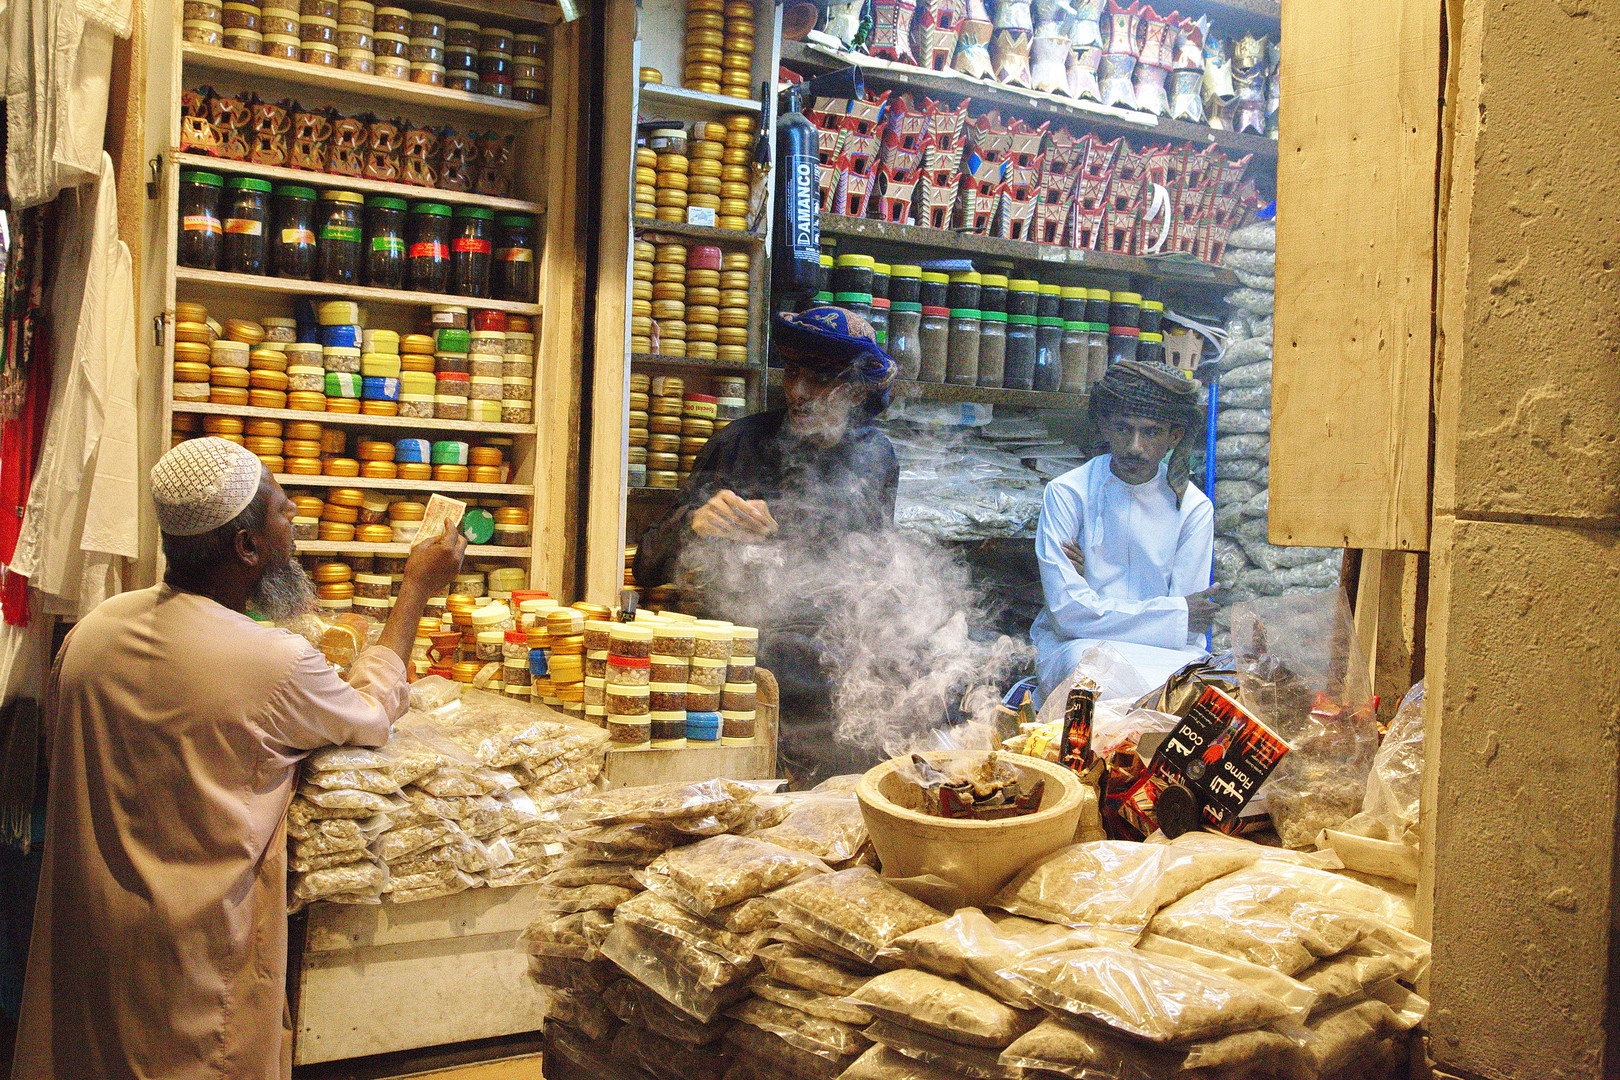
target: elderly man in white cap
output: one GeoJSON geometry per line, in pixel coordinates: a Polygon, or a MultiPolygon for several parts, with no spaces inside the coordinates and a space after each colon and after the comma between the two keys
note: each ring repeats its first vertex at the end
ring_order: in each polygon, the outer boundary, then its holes
{"type": "Polygon", "coordinates": [[[13,1073],[15,1078],[258,1080],[291,1076],[283,1033],[286,939],[285,816],[300,759],[327,744],[381,745],[408,701],[405,665],[425,601],[449,585],[466,545],[455,532],[421,543],[409,558],[398,600],[376,646],[358,656],[346,683],[305,639],[248,618],[249,608],[276,619],[308,610],[314,593],[294,555],[291,502],[253,454],[221,438],[187,440],[164,455],[150,474],[168,569],[162,585],[110,598],[78,623],[62,646],[45,698],[52,749],[46,844],[13,1073]]]}

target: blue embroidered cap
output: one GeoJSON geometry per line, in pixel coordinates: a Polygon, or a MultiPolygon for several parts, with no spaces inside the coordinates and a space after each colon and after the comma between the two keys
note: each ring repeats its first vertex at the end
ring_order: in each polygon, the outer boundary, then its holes
{"type": "Polygon", "coordinates": [[[803,312],[779,314],[775,316],[776,344],[785,362],[830,375],[850,372],[857,381],[879,387],[886,386],[894,379],[894,362],[877,342],[875,329],[865,318],[853,312],[832,305],[818,305],[803,312]]]}

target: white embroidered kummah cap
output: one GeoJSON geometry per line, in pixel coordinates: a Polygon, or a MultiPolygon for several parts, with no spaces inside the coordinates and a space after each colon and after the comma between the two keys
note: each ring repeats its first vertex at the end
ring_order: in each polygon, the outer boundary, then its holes
{"type": "Polygon", "coordinates": [[[209,532],[231,521],[249,505],[260,487],[263,466],[258,457],[243,447],[221,438],[205,437],[184,441],[166,452],[151,470],[150,480],[160,530],[172,536],[190,536],[209,532]]]}

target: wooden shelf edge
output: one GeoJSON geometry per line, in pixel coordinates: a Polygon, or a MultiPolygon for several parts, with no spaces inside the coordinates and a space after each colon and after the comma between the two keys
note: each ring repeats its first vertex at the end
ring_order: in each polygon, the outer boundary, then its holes
{"type": "Polygon", "coordinates": [[[237,416],[297,422],[303,421],[358,426],[412,428],[497,435],[534,436],[538,430],[536,425],[489,423],[391,416],[372,416],[364,414],[347,414],[215,404],[206,402],[186,402],[172,401],[171,412],[237,416]]]}
{"type": "Polygon", "coordinates": [[[688,367],[716,370],[751,372],[762,370],[760,365],[744,362],[712,361],[658,354],[631,354],[630,359],[632,364],[651,364],[688,367]]]}
{"type": "Polygon", "coordinates": [[[283,278],[249,275],[176,266],[174,270],[177,281],[206,286],[235,288],[286,295],[313,296],[410,305],[452,305],[484,310],[495,310],[528,315],[542,314],[541,305],[441,294],[420,293],[283,278]]]}
{"type": "Polygon", "coordinates": [[[759,113],[761,109],[758,100],[751,98],[739,98],[706,93],[669,85],[643,82],[640,87],[640,97],[643,102],[651,102],[692,109],[702,109],[720,112],[746,112],[759,113]]]}
{"type": "MultiPolygon", "coordinates": [[[[892,395],[910,400],[942,402],[969,402],[1025,408],[1046,409],[1085,409],[1089,400],[1089,395],[967,385],[896,380],[891,386],[892,395]]],[[[770,368],[768,381],[772,388],[781,387],[782,368],[770,368]]],[[[643,489],[653,491],[665,489],[643,489]]]]}
{"type": "MultiPolygon", "coordinates": [[[[404,555],[410,553],[410,545],[399,543],[374,544],[357,541],[300,541],[296,543],[297,554],[351,554],[404,555]]],[[[528,558],[532,551],[531,547],[504,547],[488,545],[470,545],[464,554],[473,557],[495,557],[528,558]]]]}
{"type": "Polygon", "coordinates": [[[679,223],[664,222],[637,218],[632,221],[633,230],[637,232],[659,232],[722,244],[760,246],[763,242],[763,237],[755,233],[679,223]]]}
{"type": "Polygon", "coordinates": [[[965,255],[976,255],[1071,268],[1166,278],[1188,284],[1222,288],[1237,288],[1240,283],[1232,270],[1179,258],[1132,256],[981,236],[974,234],[830,214],[821,214],[821,231],[825,234],[965,255]]]}
{"type": "Polygon", "coordinates": [[[1065,98],[937,72],[910,65],[893,63],[856,53],[833,54],[818,47],[795,42],[783,42],[783,62],[831,70],[843,65],[857,66],[872,82],[980,101],[989,106],[1023,108],[1059,119],[1084,121],[1109,130],[1215,145],[1237,154],[1252,154],[1262,161],[1275,162],[1278,154],[1278,142],[1265,136],[1224,131],[1164,117],[1136,119],[1123,113],[1065,98]]]}
{"type": "Polygon", "coordinates": [[[535,492],[533,485],[505,484],[480,484],[468,482],[450,482],[371,479],[363,477],[305,476],[290,474],[275,474],[275,480],[284,487],[350,487],[366,490],[437,492],[447,494],[532,496],[535,492]]]}
{"type": "Polygon", "coordinates": [[[550,115],[549,107],[380,77],[227,49],[182,42],[182,62],[209,70],[239,74],[256,79],[277,80],[404,104],[411,104],[520,122],[544,119],[550,115]]]}
{"type": "Polygon", "coordinates": [[[523,200],[430,188],[265,165],[173,150],[170,155],[176,166],[255,176],[266,179],[321,188],[338,188],[376,193],[423,201],[444,202],[483,206],[493,210],[544,216],[545,210],[543,204],[523,200]]]}

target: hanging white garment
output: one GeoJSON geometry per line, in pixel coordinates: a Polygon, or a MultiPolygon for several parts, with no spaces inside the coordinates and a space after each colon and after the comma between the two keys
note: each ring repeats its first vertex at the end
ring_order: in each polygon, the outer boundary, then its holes
{"type": "Polygon", "coordinates": [[[103,152],[97,185],[71,192],[64,201],[56,279],[50,311],[55,371],[44,439],[11,569],[29,578],[31,588],[44,595],[43,611],[79,617],[122,588],[120,560],[138,558],[140,498],[136,397],[137,365],[132,264],[129,248],[118,238],[115,180],[111,158],[103,152]]]}
{"type": "Polygon", "coordinates": [[[63,189],[90,182],[98,175],[105,131],[114,37],[128,37],[132,28],[131,0],[10,0],[0,26],[4,38],[7,112],[7,184],[14,205],[21,208],[50,201],[63,189]]]}

